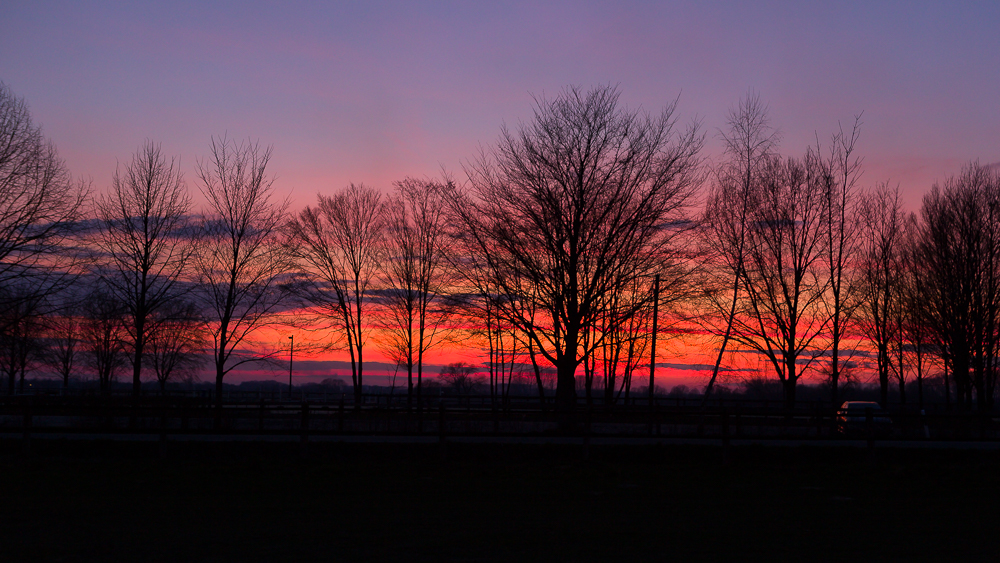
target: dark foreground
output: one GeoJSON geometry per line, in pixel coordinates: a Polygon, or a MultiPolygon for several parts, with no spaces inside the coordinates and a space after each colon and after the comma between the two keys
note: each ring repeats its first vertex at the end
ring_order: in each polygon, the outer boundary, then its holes
{"type": "Polygon", "coordinates": [[[16,439],[0,442],[0,561],[864,561],[995,561],[1000,553],[1000,453],[988,451],[878,450],[873,461],[863,449],[731,447],[724,465],[721,448],[685,446],[591,447],[585,461],[580,447],[450,444],[445,452],[437,445],[365,444],[315,444],[302,460],[296,443],[173,443],[165,453],[154,443],[36,441],[25,458],[16,439]]]}

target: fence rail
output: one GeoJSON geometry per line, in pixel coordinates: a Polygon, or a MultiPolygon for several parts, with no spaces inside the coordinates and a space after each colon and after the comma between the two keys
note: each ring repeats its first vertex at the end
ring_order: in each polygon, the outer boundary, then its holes
{"type": "MultiPolygon", "coordinates": [[[[555,397],[551,393],[542,398],[535,394],[513,394],[501,397],[487,394],[463,394],[441,393],[438,387],[425,390],[421,401],[435,405],[443,401],[449,406],[471,406],[475,408],[491,408],[495,404],[526,409],[550,409],[555,407],[555,397]]],[[[284,389],[264,391],[225,390],[222,394],[223,402],[229,404],[271,402],[323,404],[354,403],[354,395],[351,389],[331,391],[306,391],[284,389]]],[[[625,408],[648,408],[652,405],[657,408],[702,408],[703,399],[699,396],[655,396],[651,403],[647,394],[616,398],[609,404],[604,402],[603,395],[595,395],[591,400],[579,395],[577,402],[580,408],[600,408],[604,407],[625,408]]],[[[37,388],[13,395],[0,395],[0,405],[12,400],[22,400],[27,397],[60,398],[87,400],[109,400],[132,401],[131,388],[104,392],[94,389],[68,388],[37,388]]],[[[771,410],[784,408],[783,399],[761,399],[735,396],[715,397],[708,398],[706,406],[713,409],[763,408],[771,410]]],[[[168,400],[213,403],[215,396],[214,390],[173,390],[164,392],[145,389],[142,395],[142,401],[157,401],[168,400]]],[[[364,392],[359,402],[364,405],[406,405],[408,401],[406,390],[393,392],[364,392]]],[[[797,400],[797,409],[830,409],[829,400],[797,400]]],[[[928,403],[921,408],[929,413],[953,413],[953,405],[942,403],[928,403]]],[[[920,411],[915,405],[894,405],[889,407],[892,411],[912,414],[920,411]]],[[[1000,407],[994,415],[1000,417],[1000,407]]],[[[414,395],[412,402],[419,400],[414,395]]]]}
{"type": "Polygon", "coordinates": [[[380,435],[457,437],[562,435],[569,436],[623,438],[688,438],[828,440],[846,438],[877,440],[949,440],[1000,441],[1000,414],[911,410],[890,412],[888,421],[868,413],[866,420],[845,420],[835,408],[809,405],[787,410],[772,403],[746,401],[730,404],[716,402],[703,408],[695,400],[683,403],[666,400],[638,401],[613,406],[582,402],[570,413],[556,411],[551,404],[534,400],[498,402],[481,397],[457,396],[426,397],[408,403],[405,396],[368,395],[356,404],[347,394],[330,401],[298,396],[297,400],[277,400],[261,395],[255,399],[246,396],[217,405],[208,397],[146,396],[137,401],[125,396],[11,396],[0,398],[0,436],[63,435],[159,435],[163,440],[170,436],[297,436],[301,438],[380,435]]]}

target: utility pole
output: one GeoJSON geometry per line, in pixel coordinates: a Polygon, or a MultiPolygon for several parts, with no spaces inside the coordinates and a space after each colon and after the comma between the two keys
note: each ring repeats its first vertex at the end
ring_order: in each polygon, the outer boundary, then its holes
{"type": "Polygon", "coordinates": [[[656,359],[656,344],[658,328],[658,315],[659,293],[660,275],[658,274],[654,277],[653,300],[653,313],[652,324],[650,364],[648,393],[650,407],[652,407],[654,398],[654,378],[656,359]]]}
{"type": "Polygon", "coordinates": [[[290,343],[289,366],[289,400],[293,399],[292,398],[292,377],[293,363],[294,341],[293,336],[289,336],[290,343]]]}

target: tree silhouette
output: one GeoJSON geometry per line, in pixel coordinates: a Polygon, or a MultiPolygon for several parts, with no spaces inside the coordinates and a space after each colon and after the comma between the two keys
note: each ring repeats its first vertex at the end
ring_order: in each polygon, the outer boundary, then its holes
{"type": "Polygon", "coordinates": [[[854,127],[848,133],[842,129],[834,135],[829,156],[826,161],[823,194],[825,245],[825,262],[829,294],[825,300],[830,334],[830,364],[828,374],[832,407],[840,404],[838,387],[841,373],[841,345],[851,327],[858,304],[857,296],[859,281],[857,270],[850,264],[859,251],[860,227],[857,217],[858,180],[862,171],[861,159],[856,155],[856,146],[860,133],[860,115],[855,118],[854,127]]]}
{"type": "Polygon", "coordinates": [[[266,359],[274,354],[258,353],[243,348],[255,331],[273,321],[271,316],[288,294],[279,284],[283,275],[290,271],[293,262],[279,239],[280,229],[286,222],[287,201],[274,202],[273,179],[266,172],[272,150],[251,142],[237,143],[224,138],[211,140],[211,157],[198,163],[197,170],[201,190],[210,207],[202,225],[195,261],[205,313],[210,322],[216,390],[216,406],[221,409],[223,377],[237,366],[266,359]]]}
{"type": "Polygon", "coordinates": [[[706,204],[703,231],[709,258],[715,262],[706,271],[716,277],[721,270],[726,279],[709,279],[705,286],[719,288],[708,292],[710,306],[725,313],[725,327],[713,370],[705,391],[704,400],[710,395],[718,375],[721,363],[731,337],[739,300],[740,288],[744,273],[747,235],[751,214],[756,203],[765,165],[773,155],[780,135],[771,127],[767,109],[757,94],[750,92],[727,116],[728,131],[720,133],[727,159],[716,170],[706,204]],[[732,295],[728,298],[729,287],[732,295]]]}
{"type": "Polygon", "coordinates": [[[975,407],[984,411],[992,408],[998,376],[996,366],[1000,334],[998,319],[1000,315],[1000,172],[974,162],[965,167],[960,175],[933,187],[924,198],[921,213],[925,223],[918,250],[924,267],[928,316],[945,363],[951,373],[958,403],[965,408],[975,407]]]}
{"type": "Polygon", "coordinates": [[[822,271],[824,251],[823,194],[824,169],[818,155],[810,150],[803,161],[772,156],[764,166],[756,202],[748,219],[740,308],[734,318],[733,338],[764,356],[782,385],[786,406],[794,407],[797,382],[817,356],[813,347],[816,339],[822,335],[828,324],[822,313],[829,281],[822,271]]]}
{"type": "Polygon", "coordinates": [[[178,298],[156,312],[150,320],[151,328],[148,339],[148,352],[145,359],[154,374],[162,392],[166,391],[166,384],[179,376],[193,376],[195,368],[203,363],[208,330],[194,302],[178,298]]]}
{"type": "Polygon", "coordinates": [[[503,126],[498,143],[469,168],[470,189],[454,197],[451,204],[464,254],[480,254],[477,264],[484,265],[499,291],[493,297],[497,312],[531,341],[533,347],[557,368],[557,403],[564,412],[575,408],[575,374],[578,366],[603,342],[599,335],[583,347],[582,336],[600,326],[607,333],[632,316],[643,302],[629,299],[615,309],[610,295],[634,284],[637,279],[651,280],[663,261],[657,250],[670,248],[676,231],[664,226],[690,203],[702,140],[696,124],[676,135],[673,103],[656,117],[618,107],[619,91],[609,86],[586,91],[571,87],[551,101],[537,99],[534,120],[513,132],[503,126]]]}
{"type": "MultiPolygon", "coordinates": [[[[35,351],[40,329],[35,322],[53,302],[52,296],[73,282],[77,274],[78,253],[68,246],[71,238],[78,230],[78,222],[89,188],[87,183],[73,181],[64,162],[58,155],[54,145],[45,139],[40,128],[33,123],[26,103],[0,81],[0,333],[6,344],[8,368],[18,365],[17,371],[23,376],[30,349],[35,351]]],[[[8,392],[13,393],[13,371],[8,371],[9,378],[8,392]]]]}
{"type": "Polygon", "coordinates": [[[308,207],[289,223],[293,253],[305,270],[304,290],[302,294],[307,302],[321,311],[346,338],[351,363],[353,388],[356,402],[360,405],[364,382],[364,350],[370,331],[366,325],[370,296],[382,262],[385,258],[384,229],[384,209],[380,192],[364,186],[352,185],[331,197],[319,195],[317,208],[308,207]]]}
{"type": "Polygon", "coordinates": [[[446,229],[445,194],[449,186],[436,182],[408,178],[396,184],[396,194],[387,202],[385,234],[386,255],[383,264],[383,274],[387,283],[382,301],[386,311],[382,321],[384,337],[382,345],[407,371],[408,407],[415,398],[419,409],[422,405],[423,373],[424,354],[431,348],[441,342],[452,310],[452,303],[447,300],[449,285],[446,257],[449,251],[446,229]],[[414,386],[414,370],[417,379],[414,386]]]}
{"type": "Polygon", "coordinates": [[[111,387],[115,380],[119,369],[125,365],[125,341],[128,337],[126,322],[127,309],[123,303],[119,302],[114,294],[100,285],[88,295],[83,308],[84,314],[81,325],[81,331],[87,363],[94,371],[98,379],[100,390],[106,394],[110,393],[111,387]]]}
{"type": "Polygon", "coordinates": [[[127,326],[133,371],[133,395],[138,396],[141,391],[141,374],[146,343],[151,327],[149,318],[178,295],[180,281],[191,257],[192,247],[181,231],[191,204],[176,158],[167,163],[159,145],[147,140],[133,156],[131,162],[116,169],[109,192],[95,202],[100,226],[100,246],[107,258],[105,277],[108,288],[127,311],[129,321],[127,326]]]}
{"type": "Polygon", "coordinates": [[[861,216],[865,224],[864,235],[859,267],[862,282],[861,289],[862,304],[858,320],[860,328],[875,348],[877,376],[881,391],[881,404],[886,405],[891,365],[890,349],[899,336],[896,322],[902,302],[902,295],[904,275],[904,241],[905,217],[899,191],[890,189],[885,185],[880,185],[862,199],[861,216]]]}

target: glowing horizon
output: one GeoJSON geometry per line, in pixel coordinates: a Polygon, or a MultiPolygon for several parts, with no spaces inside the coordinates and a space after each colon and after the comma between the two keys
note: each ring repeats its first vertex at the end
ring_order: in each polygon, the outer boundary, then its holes
{"type": "MultiPolygon", "coordinates": [[[[271,168],[279,197],[291,197],[293,212],[350,183],[363,183],[388,193],[404,177],[438,177],[444,169],[463,182],[463,168],[496,140],[501,127],[530,121],[534,98],[550,99],[568,85],[617,84],[623,105],[655,113],[677,99],[680,122],[700,120],[707,139],[703,156],[709,164],[722,157],[717,131],[725,127],[725,113],[751,88],[768,104],[772,123],[782,132],[781,153],[799,155],[863,114],[859,152],[864,158],[863,188],[882,182],[900,186],[908,209],[915,212],[932,184],[958,174],[966,162],[999,163],[1000,78],[990,71],[1000,58],[1000,38],[991,28],[1000,18],[1000,4],[980,2],[955,7],[931,2],[835,5],[633,2],[611,6],[603,4],[519,3],[487,6],[445,3],[427,7],[409,4],[281,6],[191,2],[141,6],[53,1],[13,5],[0,23],[0,80],[28,103],[34,120],[58,149],[74,176],[92,179],[95,192],[107,190],[117,162],[126,163],[145,138],[162,144],[165,156],[178,156],[197,210],[203,207],[193,168],[214,135],[253,139],[275,148],[271,168]]],[[[656,379],[686,384],[704,379],[705,366],[715,363],[712,340],[690,335],[659,355],[656,379]]],[[[309,358],[303,353],[299,366],[316,370],[339,370],[347,355],[329,351],[309,358]]],[[[434,371],[450,358],[482,361],[480,352],[435,351],[427,362],[434,371]]],[[[232,381],[270,373],[266,370],[237,370],[232,381]]],[[[366,353],[373,366],[384,360],[373,344],[366,353]]],[[[746,355],[726,359],[739,368],[754,360],[746,355]]],[[[288,376],[276,368],[273,379],[288,376]]]]}

